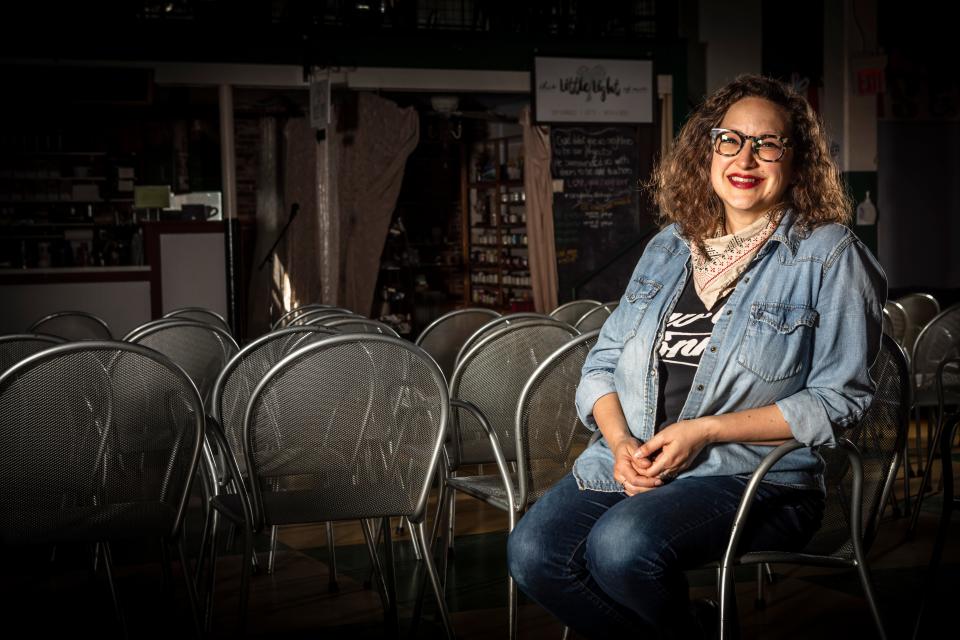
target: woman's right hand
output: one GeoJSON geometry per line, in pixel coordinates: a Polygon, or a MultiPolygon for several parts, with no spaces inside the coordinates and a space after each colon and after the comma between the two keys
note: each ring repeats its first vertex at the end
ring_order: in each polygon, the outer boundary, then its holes
{"type": "Polygon", "coordinates": [[[641,444],[636,438],[628,436],[618,441],[613,449],[614,459],[613,476],[616,481],[623,485],[625,494],[631,496],[648,491],[661,485],[662,481],[657,478],[652,478],[639,474],[653,463],[649,458],[635,456],[641,444]]]}

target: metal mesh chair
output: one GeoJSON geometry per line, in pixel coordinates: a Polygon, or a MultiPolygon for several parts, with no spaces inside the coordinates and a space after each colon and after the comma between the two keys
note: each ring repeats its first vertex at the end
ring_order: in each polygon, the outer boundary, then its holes
{"type": "Polygon", "coordinates": [[[145,345],[166,355],[186,371],[200,392],[206,406],[210,406],[211,395],[215,381],[226,364],[240,349],[227,331],[209,324],[188,320],[177,320],[151,324],[134,330],[125,337],[123,341],[145,345]]]}
{"type": "Polygon", "coordinates": [[[521,393],[517,408],[515,430],[518,466],[517,503],[521,510],[525,510],[571,470],[574,460],[586,447],[592,435],[579,420],[574,401],[584,362],[589,351],[596,342],[600,330],[594,330],[575,338],[550,355],[531,376],[521,393]]]}
{"type": "Polygon", "coordinates": [[[66,342],[62,337],[40,334],[13,334],[0,336],[0,374],[15,364],[29,356],[41,351],[66,342]]]}
{"type": "Polygon", "coordinates": [[[325,321],[320,326],[333,329],[340,333],[369,333],[393,336],[399,338],[399,334],[390,326],[380,321],[358,316],[344,316],[325,321]]]}
{"type": "MultiPolygon", "coordinates": [[[[904,345],[904,338],[906,334],[909,323],[909,318],[904,308],[898,302],[889,300],[884,304],[885,317],[889,318],[889,333],[899,344],[904,345]]],[[[907,352],[908,356],[912,354],[907,352]]]]}
{"type": "MultiPolygon", "coordinates": [[[[444,536],[448,545],[453,539],[455,511],[455,492],[460,491],[508,512],[511,530],[515,519],[515,512],[520,508],[513,490],[518,481],[506,464],[518,460],[517,413],[520,396],[534,371],[554,353],[577,336],[577,331],[567,323],[549,318],[539,318],[504,326],[477,341],[463,357],[457,366],[450,382],[450,396],[456,409],[451,442],[446,446],[449,465],[445,486],[451,489],[448,505],[448,523],[444,536]],[[490,475],[456,476],[458,469],[464,464],[496,463],[499,474],[490,475]]],[[[512,578],[508,578],[510,637],[515,637],[516,592],[512,578]]]]}
{"type": "MultiPolygon", "coordinates": [[[[211,439],[206,464],[209,492],[208,499],[226,492],[241,494],[247,500],[244,481],[247,475],[242,455],[243,421],[247,405],[255,388],[273,366],[298,349],[335,334],[334,330],[313,326],[283,328],[262,336],[239,351],[223,368],[215,382],[211,393],[210,412],[216,420],[210,431],[219,430],[219,438],[211,439]]],[[[203,560],[209,557],[210,565],[207,581],[207,599],[205,620],[208,630],[212,620],[213,595],[216,582],[216,559],[218,520],[215,510],[211,507],[207,512],[200,547],[196,581],[201,582],[203,560]]],[[[274,527],[271,531],[271,543],[267,565],[267,573],[272,573],[278,532],[274,527]]],[[[331,585],[336,586],[335,562],[331,562],[331,585]]],[[[328,548],[332,549],[333,543],[332,532],[328,530],[328,548]]],[[[236,513],[228,512],[227,516],[241,516],[243,511],[236,513]]],[[[246,521],[241,519],[233,524],[243,525],[246,521]]]]}
{"type": "Polygon", "coordinates": [[[549,316],[533,312],[519,312],[521,313],[509,314],[497,317],[490,320],[478,328],[465,340],[460,348],[454,361],[454,370],[456,368],[463,357],[479,340],[497,331],[505,326],[511,326],[523,321],[550,319],[549,316]]]}
{"type": "Polygon", "coordinates": [[[169,312],[163,315],[163,318],[168,318],[187,319],[207,323],[225,330],[229,333],[232,333],[229,325],[224,317],[214,311],[201,307],[184,307],[169,312]]]}
{"type": "MultiPolygon", "coordinates": [[[[198,462],[205,423],[201,400],[192,382],[171,360],[154,351],[132,344],[93,341],[59,345],[19,362],[0,376],[0,466],[6,480],[0,484],[0,545],[9,550],[13,546],[73,542],[98,544],[103,555],[109,585],[121,626],[125,628],[114,585],[109,542],[136,539],[161,539],[177,547],[185,576],[189,573],[180,534],[193,474],[198,462]]],[[[195,624],[197,608],[192,582],[185,580],[195,624]]]]}
{"type": "Polygon", "coordinates": [[[40,333],[58,336],[70,341],[79,340],[112,340],[113,336],[108,324],[101,318],[93,314],[81,311],[60,311],[46,316],[36,321],[27,329],[27,333],[40,333]]]}
{"type": "MultiPolygon", "coordinates": [[[[954,406],[954,411],[947,413],[941,411],[936,441],[938,445],[942,472],[943,491],[940,515],[924,582],[919,610],[915,619],[912,639],[934,637],[933,628],[937,625],[924,619],[926,612],[935,605],[933,599],[938,594],[945,593],[950,597],[955,591],[953,584],[945,584],[940,573],[940,564],[949,533],[951,516],[957,501],[954,491],[952,442],[960,425],[960,407],[954,406]]],[[[951,377],[960,378],[960,358],[953,358],[942,361],[938,369],[938,396],[945,399],[948,385],[944,378],[951,377]]]]}
{"type": "MultiPolygon", "coordinates": [[[[448,637],[453,635],[439,579],[428,546],[423,524],[430,485],[436,471],[447,426],[449,403],[443,375],[429,356],[415,345],[389,336],[352,334],[333,336],[295,351],[273,367],[253,392],[244,419],[243,459],[249,474],[253,511],[253,531],[268,526],[313,522],[398,517],[407,518],[420,550],[448,637]]],[[[238,512],[242,506],[234,494],[215,497],[220,509],[238,512]]],[[[387,567],[392,567],[392,548],[389,524],[383,527],[387,567]]],[[[391,573],[387,586],[395,615],[396,597],[391,573]]],[[[252,551],[249,529],[245,536],[245,556],[252,551]]],[[[246,556],[242,570],[248,574],[250,562],[246,556]]]]}
{"type": "MultiPolygon", "coordinates": [[[[497,434],[501,450],[508,461],[516,461],[516,444],[514,428],[515,413],[520,395],[531,374],[548,356],[578,335],[575,329],[563,322],[547,318],[533,319],[502,327],[475,343],[459,363],[450,381],[450,395],[452,399],[466,401],[476,406],[497,434]]],[[[486,431],[471,414],[458,412],[453,427],[454,440],[448,448],[451,472],[465,464],[480,464],[494,462],[495,457],[486,431]]]]}
{"type": "Polygon", "coordinates": [[[889,336],[883,336],[881,350],[871,369],[871,378],[877,383],[873,402],[858,423],[837,433],[837,446],[818,448],[826,463],[824,478],[827,494],[821,527],[804,549],[798,552],[767,550],[737,555],[738,546],[756,489],[764,476],[785,454],[804,446],[793,439],[781,445],[765,457],[748,484],[736,515],[727,548],[720,567],[720,638],[730,637],[736,630],[737,619],[732,569],[738,564],[782,563],[856,569],[880,636],[885,638],[885,632],[873,594],[865,557],[879,529],[882,512],[894,484],[909,423],[910,381],[905,355],[897,343],[889,336]]]}
{"type": "Polygon", "coordinates": [[[908,320],[903,339],[902,344],[907,354],[911,354],[917,338],[927,323],[940,313],[941,309],[938,301],[932,295],[924,293],[912,293],[895,300],[904,310],[908,320]]]}
{"type": "Polygon", "coordinates": [[[452,311],[441,316],[428,325],[416,339],[415,343],[429,353],[441,368],[447,380],[452,376],[456,358],[461,347],[474,332],[492,319],[499,318],[501,314],[493,310],[484,308],[466,308],[452,311]]]}
{"type": "Polygon", "coordinates": [[[601,302],[595,300],[585,299],[581,299],[568,302],[559,306],[548,314],[549,316],[567,323],[573,325],[587,312],[596,307],[601,306],[601,302]]]}
{"type": "Polygon", "coordinates": [[[589,310],[574,323],[575,328],[584,333],[601,328],[603,324],[617,306],[618,302],[604,303],[589,310]]]}
{"type": "MultiPolygon", "coordinates": [[[[943,375],[941,393],[937,387],[937,377],[942,361],[960,357],[960,303],[950,307],[937,315],[923,328],[916,340],[911,360],[913,384],[913,403],[917,418],[917,452],[922,455],[923,449],[919,439],[919,411],[926,408],[930,413],[928,425],[937,424],[939,429],[944,415],[945,405],[960,405],[960,374],[949,368],[943,375]]],[[[929,449],[926,453],[927,464],[923,468],[921,486],[914,505],[910,530],[912,534],[924,496],[923,492],[929,482],[931,464],[936,451],[936,438],[930,428],[929,449]]]]}

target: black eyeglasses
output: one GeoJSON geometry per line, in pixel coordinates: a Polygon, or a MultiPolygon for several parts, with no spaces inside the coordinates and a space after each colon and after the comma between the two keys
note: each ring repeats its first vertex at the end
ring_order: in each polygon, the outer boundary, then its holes
{"type": "Polygon", "coordinates": [[[742,149],[745,141],[749,139],[752,143],[753,153],[761,160],[767,162],[778,162],[790,146],[789,138],[770,134],[766,134],[759,136],[751,136],[736,130],[721,128],[713,128],[710,132],[711,141],[715,152],[720,155],[730,157],[738,155],[742,149]]]}

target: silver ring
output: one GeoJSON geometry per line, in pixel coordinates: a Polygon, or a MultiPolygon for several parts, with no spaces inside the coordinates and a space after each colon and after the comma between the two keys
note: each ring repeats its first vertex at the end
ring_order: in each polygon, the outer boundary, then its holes
{"type": "Polygon", "coordinates": [[[665,482],[675,479],[676,475],[674,473],[666,471],[662,471],[658,476],[659,479],[665,482]]]}

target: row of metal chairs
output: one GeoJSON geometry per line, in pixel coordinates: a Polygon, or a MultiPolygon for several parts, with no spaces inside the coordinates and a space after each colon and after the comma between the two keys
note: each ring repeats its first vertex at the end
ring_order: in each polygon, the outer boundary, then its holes
{"type": "MultiPolygon", "coordinates": [[[[447,554],[441,553],[441,572],[435,570],[424,529],[425,499],[435,469],[442,471],[440,506],[447,490],[461,491],[509,512],[511,527],[517,516],[567,471],[589,436],[577,419],[572,399],[584,358],[597,333],[580,334],[568,324],[541,316],[513,317],[463,309],[427,328],[417,340],[423,350],[392,337],[332,335],[332,330],[312,325],[296,325],[260,339],[230,359],[213,382],[207,407],[224,426],[222,432],[213,418],[203,425],[211,446],[205,459],[211,504],[235,523],[253,523],[244,529],[246,554],[253,529],[291,522],[309,512],[317,521],[362,518],[371,552],[378,536],[368,518],[402,516],[414,523],[415,546],[426,561],[422,571],[434,590],[445,629],[452,635],[441,592],[447,554]],[[456,472],[471,463],[494,463],[497,474],[463,477],[456,472]],[[384,487],[399,487],[408,491],[395,502],[382,506],[384,487]],[[428,450],[445,455],[446,468],[419,455],[428,450]],[[440,385],[430,369],[441,362],[452,364],[448,376],[438,370],[440,385]],[[451,438],[445,436],[446,418],[438,428],[434,420],[442,415],[452,419],[451,438]]],[[[395,614],[388,525],[382,527],[387,568],[375,571],[384,602],[395,614]]],[[[516,630],[515,594],[509,583],[511,636],[516,630]]],[[[888,391],[876,410],[894,411],[898,404],[888,391]]],[[[886,440],[877,423],[863,437],[886,440]]],[[[884,389],[891,365],[874,376],[884,389]]],[[[445,536],[452,539],[453,511],[449,509],[445,536]]],[[[216,526],[211,526],[209,548],[215,548],[216,526]]],[[[244,561],[246,595],[251,561],[244,561]]],[[[140,332],[145,338],[159,331],[149,326],[140,332]]],[[[213,561],[207,577],[214,581],[213,561]]],[[[135,446],[128,457],[136,461],[135,446]]],[[[850,505],[840,504],[841,515],[850,505]]]]}
{"type": "MultiPolygon", "coordinates": [[[[916,426],[914,447],[917,464],[915,469],[909,464],[905,464],[903,482],[906,507],[911,516],[910,535],[914,531],[928,486],[938,438],[946,415],[946,408],[960,404],[960,376],[948,369],[939,379],[937,375],[943,361],[960,356],[960,304],[941,310],[939,303],[931,294],[913,293],[886,303],[884,307],[884,330],[902,345],[907,354],[911,375],[911,397],[916,426]],[[913,474],[922,478],[911,509],[910,478],[913,474]],[[921,414],[926,414],[928,443],[926,448],[921,444],[921,414]],[[942,384],[940,393],[937,385],[938,379],[942,384]]],[[[909,443],[905,443],[905,453],[909,453],[909,443]]]]}
{"type": "MultiPolygon", "coordinates": [[[[52,335],[68,340],[111,340],[115,337],[110,327],[104,319],[89,312],[73,310],[65,310],[43,316],[28,327],[25,333],[52,335]]],[[[183,307],[171,311],[163,315],[162,319],[174,318],[192,320],[212,324],[230,333],[230,328],[225,318],[212,310],[200,307],[183,307]]]]}

